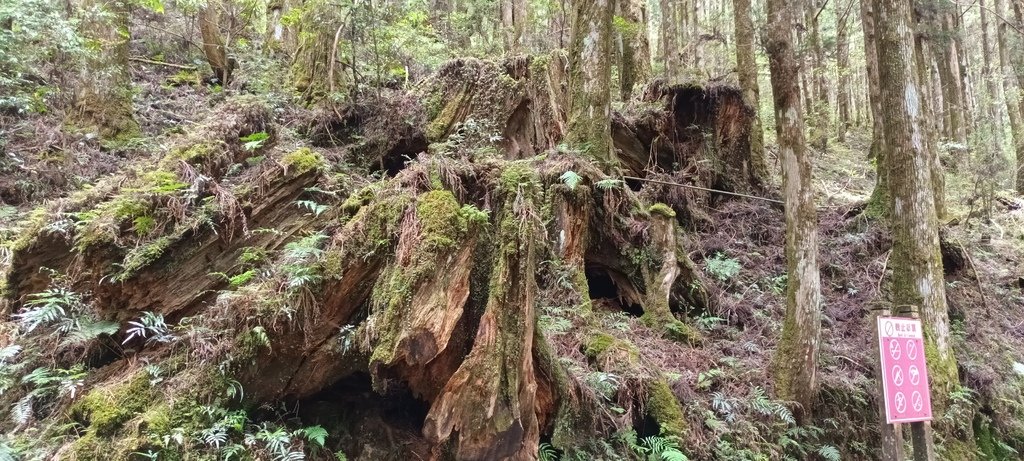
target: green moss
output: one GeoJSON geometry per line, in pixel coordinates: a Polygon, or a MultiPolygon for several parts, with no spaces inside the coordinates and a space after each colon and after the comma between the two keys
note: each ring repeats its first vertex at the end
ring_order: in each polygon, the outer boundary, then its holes
{"type": "Polygon", "coordinates": [[[156,220],[152,217],[147,215],[136,217],[133,221],[132,231],[141,236],[149,235],[156,226],[156,220]]]}
{"type": "Polygon", "coordinates": [[[235,288],[248,284],[258,273],[258,271],[254,269],[249,270],[241,273],[234,276],[230,277],[229,282],[230,287],[235,288]]]}
{"type": "Polygon", "coordinates": [[[306,147],[302,147],[297,150],[283,156],[281,162],[285,167],[292,170],[295,174],[300,175],[313,170],[325,171],[329,165],[322,155],[306,147]]]}
{"type": "Polygon", "coordinates": [[[155,170],[144,173],[140,178],[138,187],[125,189],[129,192],[150,193],[160,195],[166,195],[181,191],[188,188],[188,184],[180,180],[178,174],[170,171],[162,170],[155,170]]]}
{"type": "Polygon", "coordinates": [[[222,141],[204,141],[175,149],[160,162],[161,169],[174,169],[180,160],[193,165],[200,165],[214,158],[220,153],[225,152],[227,148],[222,141]]]}
{"type": "Polygon", "coordinates": [[[663,203],[655,203],[648,208],[648,212],[653,215],[661,215],[670,218],[676,218],[676,212],[669,206],[663,203]]]}
{"type": "Polygon", "coordinates": [[[584,351],[587,357],[595,360],[611,348],[618,341],[615,337],[606,333],[596,333],[585,339],[584,346],[584,351]]]}
{"type": "Polygon", "coordinates": [[[586,337],[583,342],[583,353],[592,361],[600,363],[609,362],[614,362],[613,366],[620,367],[635,365],[639,360],[639,351],[637,347],[629,341],[621,340],[607,333],[596,331],[586,337]]]}
{"type": "Polygon", "coordinates": [[[430,121],[425,131],[428,141],[433,142],[441,140],[447,133],[451,126],[455,124],[460,108],[467,102],[466,100],[471,93],[470,85],[467,83],[460,89],[458,93],[447,102],[437,115],[437,116],[430,121]]]}
{"type": "Polygon", "coordinates": [[[49,211],[44,207],[37,207],[30,212],[25,220],[18,224],[18,237],[5,245],[13,251],[19,251],[24,250],[31,246],[35,241],[42,230],[48,222],[49,218],[49,211]]]}
{"type": "Polygon", "coordinates": [[[459,239],[465,232],[467,228],[467,221],[458,202],[450,191],[434,190],[421,195],[417,201],[417,215],[420,221],[423,250],[433,255],[454,249],[459,239]]]}
{"type": "Polygon", "coordinates": [[[126,280],[133,276],[140,270],[160,258],[175,240],[167,236],[163,236],[152,241],[144,245],[133,248],[125,257],[121,266],[121,270],[114,276],[113,281],[117,282],[126,280]]]}
{"type": "Polygon", "coordinates": [[[71,414],[74,419],[84,422],[88,429],[88,433],[103,437],[109,437],[115,435],[125,423],[140,413],[150,405],[154,395],[147,372],[138,372],[127,381],[119,382],[107,387],[99,387],[90,391],[79,401],[72,406],[71,414]]]}
{"type": "Polygon", "coordinates": [[[648,383],[648,398],[646,404],[647,415],[654,419],[659,425],[661,435],[665,437],[674,437],[682,439],[688,431],[687,424],[680,403],[673,393],[667,382],[663,378],[648,383]]]}

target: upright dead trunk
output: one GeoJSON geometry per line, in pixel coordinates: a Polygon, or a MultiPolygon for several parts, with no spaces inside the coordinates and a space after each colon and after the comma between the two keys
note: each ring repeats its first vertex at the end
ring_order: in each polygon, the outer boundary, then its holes
{"type": "Polygon", "coordinates": [[[620,92],[621,100],[626,101],[631,98],[634,86],[645,81],[650,78],[650,49],[647,36],[646,22],[647,18],[645,2],[641,0],[618,0],[617,5],[620,11],[620,16],[625,19],[623,26],[618,32],[620,53],[620,92]]]}
{"type": "Polygon", "coordinates": [[[501,5],[501,16],[502,26],[505,37],[505,49],[513,54],[522,51],[524,37],[527,21],[527,8],[525,0],[502,0],[501,5]]]}
{"type": "Polygon", "coordinates": [[[893,249],[889,264],[893,271],[891,300],[896,311],[914,306],[920,311],[925,330],[926,353],[931,377],[932,395],[941,409],[945,398],[958,382],[957,368],[949,336],[949,323],[945,300],[943,271],[939,248],[938,224],[932,187],[928,153],[923,143],[921,101],[914,74],[913,29],[910,22],[911,13],[908,3],[898,0],[874,0],[879,15],[877,40],[883,115],[886,132],[886,164],[890,172],[890,208],[893,249]]]}
{"type": "Polygon", "coordinates": [[[798,414],[804,417],[808,416],[818,387],[817,364],[819,347],[821,294],[817,260],[817,220],[811,178],[811,162],[805,143],[798,80],[799,69],[792,35],[795,28],[798,7],[785,0],[767,0],[767,44],[774,101],[777,138],[782,161],[785,208],[787,271],[788,280],[786,312],[782,335],[775,359],[775,377],[779,398],[800,403],[798,414]]]}
{"type": "Polygon", "coordinates": [[[866,75],[868,95],[872,125],[872,139],[869,151],[869,158],[874,159],[876,166],[876,183],[869,201],[871,214],[884,215],[887,198],[887,182],[888,172],[885,166],[884,153],[884,133],[881,115],[881,99],[879,87],[879,79],[877,52],[875,45],[876,39],[877,12],[874,7],[873,0],[860,0],[861,14],[864,42],[866,75]]]}
{"type": "MultiPolygon", "coordinates": [[[[1004,100],[1009,120],[1016,160],[1014,179],[1017,193],[1024,194],[1024,123],[1022,119],[1020,103],[1020,83],[1014,69],[1019,69],[1019,61],[1020,52],[1015,50],[1013,59],[1011,57],[1008,43],[1007,30],[1008,24],[1004,21],[999,21],[997,28],[997,38],[1000,67],[1002,71],[1001,83],[1004,95],[1004,100]]],[[[995,0],[997,14],[1002,18],[1006,17],[1003,6],[1003,0],[995,0]]]]}
{"type": "Polygon", "coordinates": [[[750,130],[750,143],[752,168],[757,169],[764,178],[767,173],[767,166],[764,155],[764,136],[760,113],[760,100],[758,78],[758,71],[755,53],[755,33],[753,21],[751,14],[751,0],[733,0],[734,24],[735,30],[737,71],[745,102],[754,110],[753,124],[750,130]]]}
{"type": "Polygon", "coordinates": [[[85,39],[97,44],[96,48],[87,53],[74,96],[75,117],[82,128],[95,129],[103,138],[126,139],[139,134],[139,126],[134,118],[129,67],[129,30],[128,5],[125,0],[85,0],[81,6],[80,32],[85,39]]]}
{"type": "Polygon", "coordinates": [[[849,55],[849,41],[848,18],[853,6],[853,1],[844,4],[836,0],[835,4],[837,19],[836,30],[836,53],[838,80],[837,91],[838,121],[836,129],[838,141],[842,143],[846,142],[846,133],[851,124],[850,107],[850,82],[849,55]]]}
{"type": "Polygon", "coordinates": [[[220,31],[220,10],[222,6],[219,0],[210,0],[199,10],[198,17],[199,26],[203,42],[202,46],[206,59],[214,74],[219,80],[222,85],[228,84],[235,64],[234,60],[228,56],[225,44],[220,31]]]}
{"type": "Polygon", "coordinates": [[[568,93],[569,103],[567,140],[575,147],[608,166],[618,162],[612,145],[610,92],[611,78],[611,37],[612,15],[611,0],[572,0],[572,28],[569,54],[570,68],[568,93]]]}

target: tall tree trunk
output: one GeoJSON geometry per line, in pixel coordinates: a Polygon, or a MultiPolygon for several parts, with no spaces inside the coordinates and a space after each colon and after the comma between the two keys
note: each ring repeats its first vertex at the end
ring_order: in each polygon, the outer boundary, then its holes
{"type": "MultiPolygon", "coordinates": [[[[1002,73],[1001,83],[1003,87],[1004,101],[1009,119],[1016,161],[1014,180],[1017,193],[1024,194],[1024,122],[1022,118],[1020,103],[1020,84],[1014,70],[1019,64],[1019,58],[1011,59],[1008,43],[1007,30],[1008,24],[1000,20],[997,29],[997,37],[1000,66],[1002,73]]],[[[995,0],[996,11],[999,16],[1005,18],[1003,0],[995,0]]],[[[1019,57],[1020,51],[1014,50],[1015,57],[1019,57]]]]}
{"type": "Polygon", "coordinates": [[[659,45],[663,66],[663,78],[669,83],[673,83],[678,77],[678,55],[679,42],[677,23],[675,19],[676,14],[675,1],[671,0],[659,0],[661,16],[659,40],[659,45]]]}
{"type": "Polygon", "coordinates": [[[208,0],[205,6],[200,9],[198,15],[199,26],[203,43],[202,48],[211,69],[222,85],[226,85],[230,82],[231,74],[235,66],[235,61],[228,56],[220,28],[220,11],[223,4],[218,0],[208,0]]]}
{"type": "Polygon", "coordinates": [[[798,83],[799,66],[793,38],[799,7],[786,0],[767,0],[767,44],[774,101],[777,139],[782,160],[786,228],[787,282],[787,303],[782,335],[774,362],[777,391],[780,398],[797,402],[802,406],[797,413],[803,418],[808,417],[818,388],[817,364],[819,347],[821,294],[817,260],[817,220],[811,178],[811,160],[805,144],[802,109],[798,83]]]}
{"type": "Polygon", "coordinates": [[[611,80],[611,34],[613,10],[610,0],[573,0],[571,4],[573,17],[569,58],[569,107],[567,140],[575,147],[587,153],[606,165],[613,165],[618,162],[612,145],[610,92],[611,80]]]}
{"type": "Polygon", "coordinates": [[[83,37],[98,44],[98,49],[89,52],[78,80],[75,95],[75,117],[80,125],[95,130],[104,138],[126,139],[139,134],[139,126],[134,117],[134,109],[132,104],[131,79],[128,59],[129,31],[128,5],[125,0],[85,0],[81,6],[82,18],[80,24],[80,30],[83,37]]]}
{"type": "Polygon", "coordinates": [[[844,143],[846,139],[846,133],[850,126],[851,121],[850,106],[850,92],[849,45],[848,18],[853,6],[852,1],[845,4],[837,0],[835,4],[837,19],[836,53],[838,78],[837,95],[838,116],[837,135],[838,141],[844,143]]]}
{"type": "Polygon", "coordinates": [[[941,219],[945,214],[945,173],[938,154],[938,135],[937,126],[934,121],[936,118],[931,102],[929,84],[929,74],[927,69],[928,54],[926,54],[925,39],[919,34],[914,34],[914,59],[916,71],[914,75],[919,95],[921,114],[921,128],[923,132],[924,150],[928,155],[928,163],[931,174],[931,184],[937,217],[941,219]]]}
{"type": "Polygon", "coordinates": [[[753,21],[751,14],[751,0],[733,0],[737,69],[740,87],[743,91],[745,102],[754,109],[754,117],[750,133],[750,143],[752,166],[760,177],[767,177],[767,165],[764,154],[764,131],[760,115],[760,97],[757,66],[755,52],[755,33],[753,21]]]}
{"type": "Polygon", "coordinates": [[[641,83],[650,78],[650,53],[646,25],[647,21],[646,2],[642,0],[618,0],[617,5],[620,11],[620,16],[625,19],[625,27],[619,31],[620,57],[620,96],[623,101],[629,100],[632,95],[633,88],[637,83],[641,83]]]}
{"type": "MultiPolygon", "coordinates": [[[[1022,50],[1024,40],[1018,35],[1014,36],[1016,46],[1012,47],[1011,62],[1011,66],[1016,77],[1017,82],[1015,103],[1018,107],[1018,112],[1024,120],[1024,98],[1022,92],[1022,86],[1024,86],[1024,50],[1022,50]]],[[[1015,175],[1016,181],[1016,189],[1019,194],[1024,194],[1024,155],[1018,146],[1017,163],[1015,175]]],[[[1011,2],[1016,29],[1021,30],[1024,25],[1024,12],[1020,0],[1011,0],[1011,2]]],[[[1018,141],[1018,143],[1024,144],[1024,139],[1018,141]]]]}
{"type": "Polygon", "coordinates": [[[884,133],[881,115],[881,102],[876,41],[877,12],[874,7],[873,0],[860,0],[863,35],[864,39],[865,58],[868,95],[872,124],[872,139],[868,157],[875,160],[876,166],[876,183],[870,199],[871,212],[877,215],[884,215],[887,198],[887,180],[888,172],[885,166],[884,153],[884,133]]]}
{"type": "Polygon", "coordinates": [[[991,201],[994,194],[998,172],[997,167],[997,160],[1002,157],[1003,120],[1000,102],[1002,98],[1000,87],[996,80],[993,70],[992,56],[995,52],[989,35],[990,22],[988,17],[989,13],[984,0],[979,0],[980,24],[982,31],[982,46],[983,64],[982,77],[987,95],[985,99],[987,109],[986,113],[988,121],[985,125],[985,138],[989,140],[988,153],[984,159],[985,163],[983,173],[984,186],[986,199],[986,213],[991,213],[991,201]]]}
{"type": "Polygon", "coordinates": [[[893,269],[891,300],[896,312],[916,305],[924,323],[926,348],[933,398],[939,402],[935,414],[940,414],[946,397],[958,382],[957,368],[949,336],[949,323],[945,300],[943,270],[939,247],[938,222],[933,194],[929,155],[923,142],[921,100],[914,74],[913,30],[909,3],[901,0],[874,0],[878,13],[877,48],[881,81],[881,97],[886,143],[886,164],[890,171],[890,210],[893,247],[889,265],[893,269]]]}
{"type": "Polygon", "coordinates": [[[819,22],[819,13],[826,4],[822,0],[810,0],[806,2],[805,15],[805,23],[809,33],[808,38],[810,48],[812,52],[811,65],[812,103],[808,107],[811,129],[810,143],[823,151],[827,148],[829,130],[830,108],[824,49],[822,43],[819,22]]]}
{"type": "Polygon", "coordinates": [[[501,5],[501,17],[505,43],[505,49],[511,53],[518,53],[522,51],[524,39],[524,34],[528,20],[527,15],[527,10],[526,0],[502,0],[501,5]]]}
{"type": "Polygon", "coordinates": [[[959,59],[955,42],[950,35],[954,33],[951,23],[950,13],[941,12],[938,20],[940,33],[936,34],[938,38],[935,42],[934,50],[940,77],[945,116],[948,121],[946,135],[948,139],[958,143],[966,143],[966,133],[963,109],[964,105],[962,84],[959,71],[959,59]]]}

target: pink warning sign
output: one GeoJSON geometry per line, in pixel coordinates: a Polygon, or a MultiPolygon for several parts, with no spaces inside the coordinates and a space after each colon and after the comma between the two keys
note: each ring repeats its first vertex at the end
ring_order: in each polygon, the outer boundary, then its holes
{"type": "Polygon", "coordinates": [[[881,364],[887,423],[900,423],[922,421],[927,421],[932,419],[927,371],[925,359],[922,326],[920,320],[911,318],[878,317],[878,324],[881,364]]]}

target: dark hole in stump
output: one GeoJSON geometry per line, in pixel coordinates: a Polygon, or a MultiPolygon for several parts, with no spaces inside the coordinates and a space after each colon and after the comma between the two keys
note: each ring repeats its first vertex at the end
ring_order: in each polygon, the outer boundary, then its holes
{"type": "Polygon", "coordinates": [[[606,303],[617,307],[622,311],[636,317],[643,315],[643,310],[641,305],[628,302],[620,296],[619,289],[606,269],[592,266],[585,267],[585,274],[588,284],[588,290],[592,301],[597,301],[602,300],[606,303]]]}
{"type": "Polygon", "coordinates": [[[304,426],[320,425],[330,433],[327,448],[333,451],[341,450],[353,459],[387,453],[390,459],[425,459],[429,451],[429,445],[422,437],[423,424],[429,409],[429,404],[417,398],[405,387],[395,383],[389,383],[389,389],[381,395],[373,390],[371,378],[367,373],[357,372],[341,379],[314,395],[290,404],[287,408],[294,408],[296,415],[304,426]]]}

